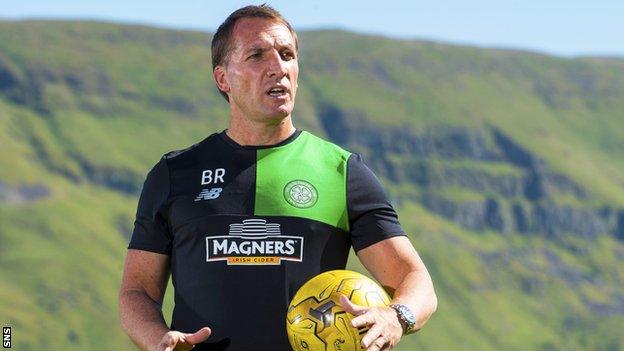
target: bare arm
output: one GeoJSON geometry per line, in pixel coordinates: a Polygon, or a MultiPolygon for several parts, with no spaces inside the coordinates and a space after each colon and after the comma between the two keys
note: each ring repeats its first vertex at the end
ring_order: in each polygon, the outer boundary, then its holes
{"type": "Polygon", "coordinates": [[[161,307],[169,275],[169,256],[151,252],[131,249],[127,254],[119,297],[120,314],[122,327],[136,345],[142,350],[156,351],[191,350],[195,344],[202,342],[210,336],[211,332],[210,328],[204,327],[192,334],[169,330],[164,320],[161,307]]]}
{"type": "MultiPolygon", "coordinates": [[[[415,324],[412,330],[420,330],[437,308],[437,300],[431,279],[424,264],[411,244],[408,238],[403,236],[386,239],[361,250],[357,254],[361,262],[367,269],[385,288],[389,288],[393,294],[392,303],[399,303],[407,306],[415,316],[415,324]]],[[[354,305],[344,295],[340,302],[346,311],[356,316],[351,322],[354,327],[370,326],[370,328],[362,339],[362,346],[368,351],[390,350],[398,343],[403,334],[403,328],[395,310],[390,307],[369,307],[354,305]]]]}
{"type": "Polygon", "coordinates": [[[137,250],[128,250],[119,296],[119,304],[121,323],[123,329],[141,350],[155,350],[161,339],[169,330],[163,317],[161,307],[169,275],[169,256],[152,252],[137,250]]]}
{"type": "Polygon", "coordinates": [[[357,255],[364,266],[384,287],[388,287],[395,292],[392,303],[399,303],[408,306],[416,317],[415,330],[420,330],[437,308],[437,299],[431,278],[423,262],[407,237],[400,236],[390,238],[377,243],[359,251],[357,255]]]}

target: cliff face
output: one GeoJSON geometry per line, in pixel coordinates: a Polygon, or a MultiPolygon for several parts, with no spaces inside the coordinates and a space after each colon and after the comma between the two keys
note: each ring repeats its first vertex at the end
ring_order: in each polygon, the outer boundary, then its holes
{"type": "MultiPolygon", "coordinates": [[[[342,31],[301,32],[301,70],[295,115],[296,127],[314,132],[362,155],[380,177],[398,209],[401,221],[432,274],[440,302],[439,311],[420,336],[404,339],[397,350],[556,350],[621,349],[624,344],[621,328],[624,322],[624,243],[624,65],[622,60],[564,59],[531,53],[463,47],[359,35],[342,31]]],[[[138,193],[148,171],[166,151],[184,148],[227,126],[228,109],[210,78],[210,34],[95,22],[28,21],[0,22],[0,195],[0,317],[2,324],[14,326],[15,334],[31,336],[16,339],[17,350],[130,349],[130,342],[117,325],[116,298],[122,263],[136,210],[138,193]]],[[[165,316],[171,316],[171,288],[164,303],[165,316]]],[[[357,259],[350,259],[348,268],[365,271],[357,259]]]]}
{"type": "Polygon", "coordinates": [[[586,205],[593,195],[566,175],[553,170],[541,159],[514,141],[512,137],[493,127],[473,128],[440,125],[417,130],[408,125],[397,127],[388,127],[371,123],[356,112],[344,111],[334,106],[324,106],[320,108],[322,124],[328,136],[334,141],[366,155],[368,164],[380,176],[396,184],[409,184],[420,190],[416,194],[392,193],[397,201],[416,200],[432,211],[468,229],[477,231],[492,230],[507,234],[513,232],[529,235],[542,235],[548,237],[558,237],[569,234],[590,238],[606,233],[622,240],[624,209],[610,206],[593,207],[586,205]]]}

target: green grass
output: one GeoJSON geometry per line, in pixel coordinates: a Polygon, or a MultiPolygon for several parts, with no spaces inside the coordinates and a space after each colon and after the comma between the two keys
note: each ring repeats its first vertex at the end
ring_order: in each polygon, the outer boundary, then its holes
{"type": "MultiPolygon", "coordinates": [[[[16,79],[16,85],[0,91],[0,181],[13,189],[23,185],[45,185],[51,193],[38,201],[0,204],[0,323],[13,326],[15,350],[133,349],[119,326],[116,300],[125,250],[136,207],[137,194],[128,195],[91,183],[80,163],[82,159],[97,167],[128,170],[141,179],[164,152],[186,147],[227,126],[228,107],[216,92],[210,75],[209,34],[94,22],[33,21],[19,22],[0,21],[0,69],[16,79]],[[16,96],[28,97],[24,103],[15,102],[16,96]]],[[[566,194],[554,194],[547,200],[559,205],[624,208],[624,67],[622,60],[564,59],[523,52],[490,50],[358,35],[337,30],[301,33],[301,77],[295,125],[325,136],[318,110],[328,104],[360,116],[377,128],[408,128],[417,132],[435,128],[464,128],[490,135],[492,129],[500,130],[547,165],[548,169],[566,175],[589,193],[587,200],[566,194]]],[[[431,272],[440,302],[438,311],[422,331],[405,339],[396,350],[553,350],[622,349],[624,340],[620,331],[624,316],[613,308],[610,313],[597,313],[590,306],[611,305],[622,296],[624,246],[607,234],[592,240],[571,236],[546,241],[542,236],[468,231],[414,203],[424,189],[407,181],[392,183],[383,178],[390,195],[400,200],[399,217],[431,272]]],[[[521,177],[525,171],[508,163],[430,157],[427,161],[407,154],[388,156],[396,167],[409,167],[425,161],[432,171],[465,170],[500,177],[521,177]]],[[[433,190],[451,201],[481,201],[489,195],[458,186],[433,190]]],[[[168,319],[172,309],[171,285],[163,308],[168,319]]],[[[353,254],[348,267],[363,270],[353,254]]]]}

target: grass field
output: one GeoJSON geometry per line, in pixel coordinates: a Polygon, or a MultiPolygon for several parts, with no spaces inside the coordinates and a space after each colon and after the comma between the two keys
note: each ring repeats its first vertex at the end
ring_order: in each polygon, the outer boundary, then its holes
{"type": "MultiPolygon", "coordinates": [[[[148,169],[167,151],[184,148],[227,126],[227,106],[210,82],[209,34],[94,22],[35,21],[1,22],[0,27],[0,144],[4,152],[0,153],[0,324],[12,326],[15,350],[128,350],[133,348],[119,326],[116,300],[125,250],[132,228],[138,193],[148,169]]],[[[565,59],[531,53],[444,45],[432,42],[406,41],[335,31],[301,32],[301,71],[295,125],[328,138],[333,120],[322,119],[321,112],[331,110],[351,123],[337,130],[356,136],[367,128],[375,131],[404,130],[418,135],[443,126],[489,135],[495,130],[511,139],[550,172],[565,178],[585,192],[586,197],[553,192],[541,200],[500,198],[503,207],[516,202],[526,205],[563,206],[624,214],[624,64],[623,60],[565,59]]],[[[382,181],[398,204],[399,217],[431,272],[439,299],[439,309],[424,330],[404,340],[396,350],[616,350],[624,348],[623,242],[610,232],[587,238],[569,233],[555,237],[540,233],[502,232],[490,229],[472,230],[432,211],[417,199],[430,192],[452,203],[482,202],[500,195],[457,185],[432,189],[403,177],[397,182],[384,175],[382,181]]],[[[390,165],[405,173],[423,162],[433,171],[463,171],[510,179],[524,176],[528,170],[509,162],[470,158],[432,158],[380,149],[390,165]]],[[[370,152],[375,146],[354,142],[351,146],[370,152]]],[[[169,317],[172,303],[169,288],[164,311],[169,317]]],[[[354,254],[348,267],[363,271],[354,254]]]]}

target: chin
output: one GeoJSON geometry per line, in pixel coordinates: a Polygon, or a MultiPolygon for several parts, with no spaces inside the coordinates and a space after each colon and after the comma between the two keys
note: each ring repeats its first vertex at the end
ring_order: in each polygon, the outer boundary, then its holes
{"type": "Polygon", "coordinates": [[[267,114],[267,118],[272,120],[279,121],[280,121],[284,119],[290,115],[290,112],[281,112],[279,113],[275,113],[268,115],[267,114]]]}
{"type": "Polygon", "coordinates": [[[267,117],[272,118],[284,118],[289,116],[292,112],[292,108],[284,106],[283,106],[274,110],[267,114],[267,117]]]}

